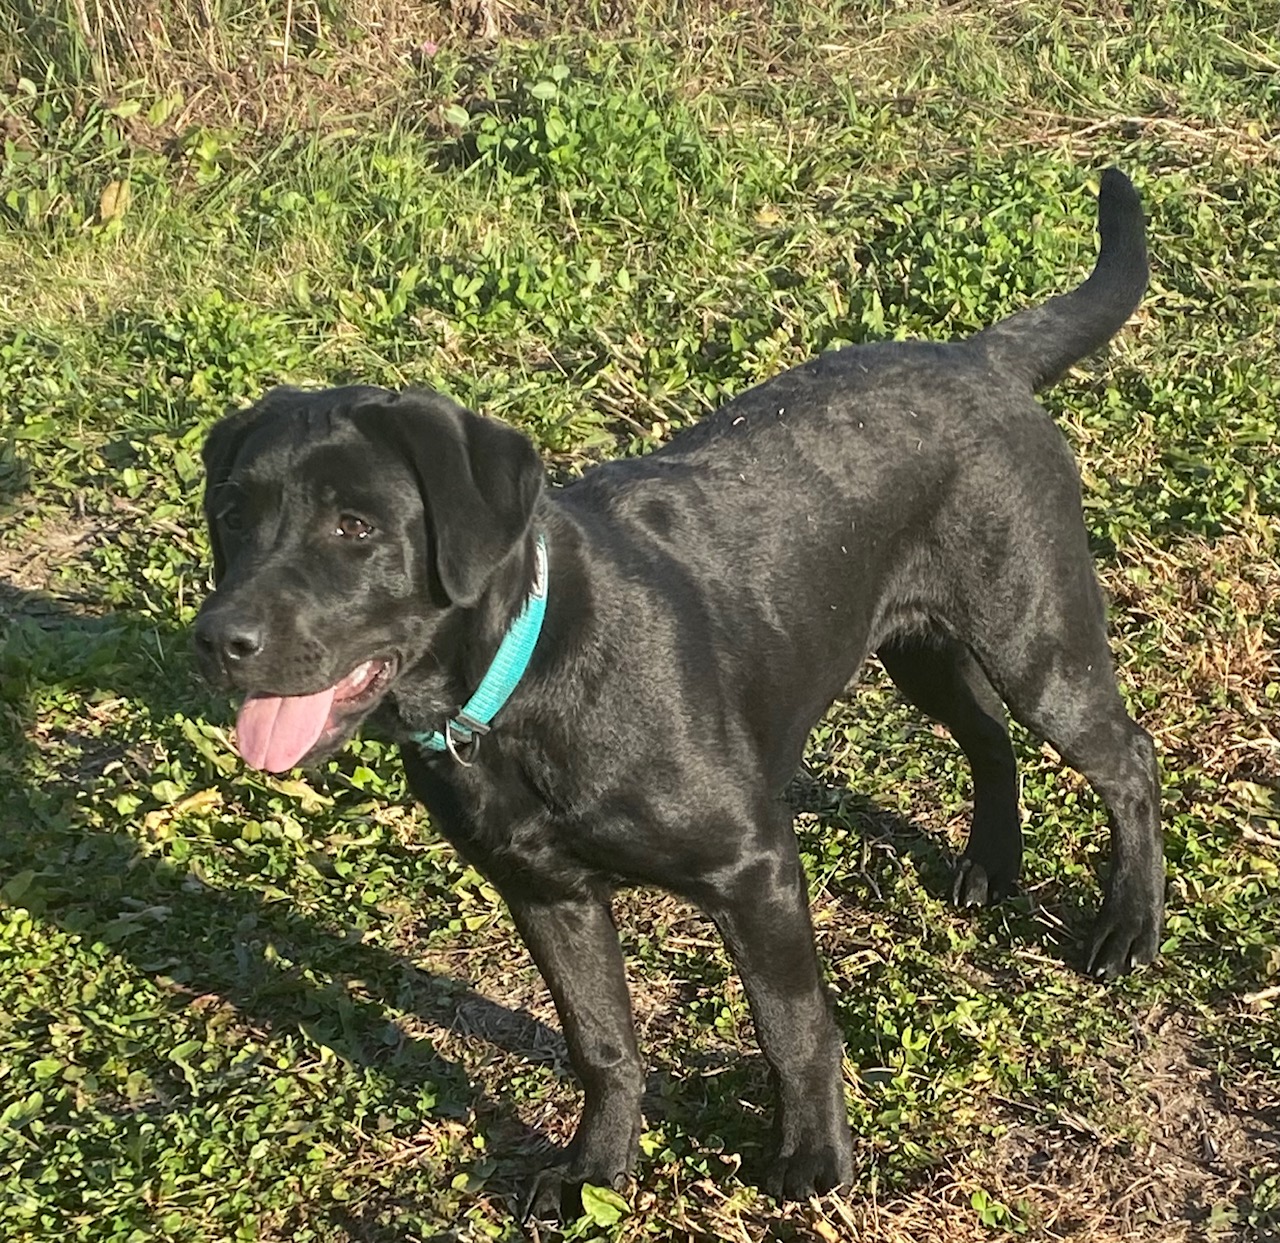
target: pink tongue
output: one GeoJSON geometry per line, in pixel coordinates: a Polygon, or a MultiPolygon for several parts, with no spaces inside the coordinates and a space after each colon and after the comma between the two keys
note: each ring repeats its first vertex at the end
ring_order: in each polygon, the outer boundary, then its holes
{"type": "Polygon", "coordinates": [[[243,759],[253,767],[275,773],[285,772],[294,767],[312,748],[323,733],[336,692],[336,686],[310,695],[283,697],[253,694],[246,699],[238,715],[236,726],[236,745],[243,759]]]}

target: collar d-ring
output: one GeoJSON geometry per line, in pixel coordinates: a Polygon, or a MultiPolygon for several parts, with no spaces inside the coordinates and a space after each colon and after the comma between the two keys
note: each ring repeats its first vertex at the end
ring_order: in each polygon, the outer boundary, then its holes
{"type": "Polygon", "coordinates": [[[456,762],[465,767],[474,763],[480,735],[488,732],[493,718],[507,702],[527,669],[541,631],[549,590],[549,560],[545,536],[539,533],[535,542],[535,575],[523,608],[510,625],[478,687],[464,706],[439,730],[411,734],[409,740],[429,751],[449,753],[456,762]]]}
{"type": "Polygon", "coordinates": [[[471,767],[475,762],[480,740],[480,733],[474,732],[468,734],[454,733],[462,728],[454,720],[448,720],[443,731],[446,750],[461,767],[471,767]]]}

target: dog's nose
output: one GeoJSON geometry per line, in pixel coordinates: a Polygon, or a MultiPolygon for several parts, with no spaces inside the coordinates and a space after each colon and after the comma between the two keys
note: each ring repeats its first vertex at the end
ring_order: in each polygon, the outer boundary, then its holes
{"type": "Polygon", "coordinates": [[[220,617],[215,613],[198,618],[195,629],[195,640],[198,646],[207,653],[229,663],[247,660],[259,654],[265,644],[264,627],[260,622],[247,618],[220,617]]]}

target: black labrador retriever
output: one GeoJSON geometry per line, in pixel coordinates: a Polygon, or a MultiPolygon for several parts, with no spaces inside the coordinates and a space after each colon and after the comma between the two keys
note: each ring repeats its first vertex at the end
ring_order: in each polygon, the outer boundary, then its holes
{"type": "Polygon", "coordinates": [[[1162,923],[1163,871],[1157,766],[1150,737],[1129,718],[1117,690],[1082,519],[1079,478],[1065,441],[1032,395],[1115,334],[1137,305],[1148,279],[1141,204],[1128,179],[1109,169],[1100,183],[1098,264],[1084,285],[956,343],[882,343],[832,351],[750,390],[649,456],[601,465],[564,490],[545,491],[539,458],[523,434],[429,392],[279,389],[215,425],[204,452],[216,584],[195,625],[206,675],[244,695],[236,743],[250,765],[276,772],[332,754],[363,723],[400,744],[411,787],[440,831],[499,888],[554,997],[586,1103],[566,1157],[534,1178],[532,1210],[556,1212],[582,1182],[618,1185],[636,1158],[643,1076],[609,896],[618,885],[656,884],[691,899],[714,919],[740,972],[778,1094],[772,1192],[799,1199],[850,1180],[852,1150],[841,1077],[841,1048],[815,955],[805,881],[784,795],[812,726],[874,651],[908,699],[948,727],[972,764],[973,826],[953,884],[960,906],[993,901],[1015,886],[1021,855],[1017,777],[1002,704],[1088,778],[1111,814],[1112,871],[1085,963],[1107,978],[1156,956],[1162,923]],[[474,707],[482,682],[495,692],[483,713],[474,707]]]}

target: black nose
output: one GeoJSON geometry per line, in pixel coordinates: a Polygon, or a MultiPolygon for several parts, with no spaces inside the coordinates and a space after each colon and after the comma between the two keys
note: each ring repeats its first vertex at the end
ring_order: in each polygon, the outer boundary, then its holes
{"type": "Polygon", "coordinates": [[[265,643],[264,628],[261,622],[241,617],[221,616],[215,613],[198,617],[195,628],[195,642],[205,652],[229,663],[247,660],[259,654],[265,643]]]}

